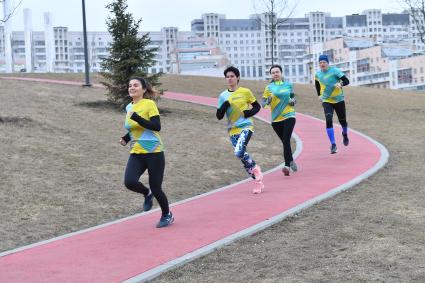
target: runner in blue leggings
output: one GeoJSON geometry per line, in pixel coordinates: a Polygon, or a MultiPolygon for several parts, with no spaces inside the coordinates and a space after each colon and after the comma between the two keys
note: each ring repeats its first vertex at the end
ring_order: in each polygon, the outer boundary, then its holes
{"type": "Polygon", "coordinates": [[[319,55],[319,62],[320,70],[315,75],[315,85],[318,96],[323,105],[326,122],[326,131],[331,144],[330,149],[330,154],[335,154],[337,151],[337,147],[335,141],[333,125],[333,112],[335,111],[342,128],[343,144],[347,147],[349,143],[348,132],[348,125],[346,119],[346,109],[345,107],[343,87],[349,84],[349,81],[343,72],[335,67],[329,66],[329,60],[327,55],[319,55]]]}

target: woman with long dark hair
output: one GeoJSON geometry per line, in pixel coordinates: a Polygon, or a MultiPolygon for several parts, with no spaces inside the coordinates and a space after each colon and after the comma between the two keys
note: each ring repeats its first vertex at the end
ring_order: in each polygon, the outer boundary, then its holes
{"type": "Polygon", "coordinates": [[[145,198],[143,206],[144,211],[148,211],[152,208],[154,196],[157,200],[162,211],[162,215],[156,227],[160,228],[170,225],[174,220],[173,214],[170,212],[168,200],[162,189],[162,184],[165,165],[165,161],[163,149],[163,144],[159,132],[161,129],[160,117],[158,109],[154,101],[159,95],[144,78],[134,77],[129,80],[128,92],[133,101],[126,106],[126,112],[125,127],[128,131],[128,134],[121,138],[120,143],[125,146],[129,141],[131,145],[130,154],[125,172],[124,183],[126,187],[130,190],[144,195],[145,198]],[[139,179],[146,170],[148,170],[149,178],[149,188],[142,184],[139,179]]]}

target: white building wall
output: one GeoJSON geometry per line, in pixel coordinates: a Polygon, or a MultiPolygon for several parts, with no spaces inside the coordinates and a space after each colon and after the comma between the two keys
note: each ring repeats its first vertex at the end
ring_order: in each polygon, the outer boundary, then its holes
{"type": "MultiPolygon", "coordinates": [[[[262,24],[254,28],[241,28],[237,27],[226,30],[221,29],[220,20],[226,20],[224,15],[212,13],[201,15],[204,22],[204,32],[199,34],[216,38],[219,46],[230,62],[241,70],[242,77],[246,79],[264,79],[269,78],[268,70],[271,65],[271,47],[273,43],[274,55],[274,62],[282,65],[285,78],[291,81],[300,83],[311,82],[312,71],[317,69],[317,58],[323,51],[323,42],[340,37],[349,30],[351,36],[374,38],[376,43],[383,41],[411,42],[418,46],[417,32],[412,25],[383,25],[381,10],[374,9],[363,12],[367,19],[366,26],[347,27],[343,17],[342,28],[336,28],[335,22],[331,29],[326,27],[326,19],[330,14],[323,12],[312,12],[306,15],[305,22],[299,23],[294,19],[292,27],[286,23],[280,24],[276,32],[275,42],[271,43],[271,35],[265,25],[271,20],[265,15],[254,15],[261,18],[262,24]]],[[[32,58],[32,64],[35,71],[84,72],[84,53],[82,32],[68,32],[66,27],[57,27],[53,33],[51,14],[45,13],[45,32],[31,32],[32,38],[27,40],[30,28],[26,28],[25,32],[16,33],[14,40],[16,52],[11,52],[16,60],[32,58]],[[28,55],[28,50],[32,50],[32,56],[28,55]],[[29,47],[25,42],[32,42],[29,47]]],[[[151,46],[158,48],[155,59],[156,63],[147,71],[154,72],[178,72],[178,58],[173,54],[179,37],[186,38],[191,36],[189,32],[179,32],[175,27],[166,27],[158,32],[150,32],[151,46]]],[[[108,56],[107,47],[112,40],[108,32],[88,32],[89,65],[92,71],[102,71],[100,64],[102,58],[108,56]]],[[[357,83],[359,76],[356,72],[357,52],[335,50],[335,63],[346,68],[350,75],[353,83],[357,83]]],[[[6,32],[5,30],[3,44],[6,52],[6,32]]]]}
{"type": "Polygon", "coordinates": [[[382,14],[380,9],[368,9],[370,10],[366,10],[361,14],[366,15],[367,25],[368,30],[367,31],[368,37],[371,38],[375,39],[375,41],[379,42],[383,42],[382,31],[383,24],[382,19],[382,14]]]}
{"type": "Polygon", "coordinates": [[[325,41],[325,17],[330,15],[329,13],[321,12],[311,12],[306,15],[308,16],[310,27],[310,36],[312,44],[325,41]]]}
{"type": "MultiPolygon", "coordinates": [[[[13,18],[10,18],[9,20],[4,23],[4,39],[5,61],[5,71],[8,72],[12,72],[13,70],[12,63],[13,65],[12,52],[12,42],[11,44],[12,36],[12,28],[11,30],[13,18]]],[[[3,3],[3,12],[4,17],[5,17],[11,13],[11,1],[9,0],[4,0],[3,3]]]]}
{"type": "Polygon", "coordinates": [[[33,70],[33,64],[32,60],[33,56],[32,51],[33,50],[32,45],[33,42],[32,37],[32,14],[30,9],[24,9],[24,19],[25,47],[25,59],[26,65],[25,63],[25,68],[27,72],[32,72],[33,70]]]}
{"type": "Polygon", "coordinates": [[[53,30],[52,19],[52,14],[48,12],[47,12],[45,13],[44,14],[44,29],[45,35],[46,57],[46,72],[54,72],[55,53],[54,40],[53,30]]]}

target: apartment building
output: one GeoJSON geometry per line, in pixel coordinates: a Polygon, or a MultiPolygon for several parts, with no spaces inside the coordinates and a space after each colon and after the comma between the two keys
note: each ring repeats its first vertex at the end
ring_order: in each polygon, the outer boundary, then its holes
{"type": "MultiPolygon", "coordinates": [[[[425,55],[416,53],[410,48],[410,44],[390,43],[377,44],[373,39],[349,38],[340,38],[316,44],[313,49],[312,58],[318,58],[318,54],[327,54],[330,59],[330,64],[341,69],[350,81],[352,86],[361,86],[396,89],[425,90],[425,55]]],[[[316,59],[313,64],[315,69],[318,69],[318,64],[316,59]]]]}
{"type": "MultiPolygon", "coordinates": [[[[54,72],[85,72],[85,62],[83,32],[69,31],[67,27],[51,27],[51,44],[46,44],[46,32],[34,31],[30,33],[31,42],[27,46],[25,38],[26,33],[22,31],[12,32],[11,36],[13,71],[54,72]],[[27,57],[32,59],[28,64],[27,57]]],[[[197,68],[204,70],[222,67],[230,63],[220,50],[214,38],[201,38],[192,32],[180,32],[176,27],[165,27],[159,32],[150,32],[151,45],[147,48],[156,48],[154,65],[148,69],[148,72],[180,73],[189,70],[193,71],[197,68]]],[[[101,63],[103,58],[109,56],[108,47],[112,42],[112,36],[107,32],[87,32],[87,48],[90,71],[95,72],[102,71],[101,63]]],[[[5,65],[4,52],[4,29],[0,25],[0,65],[5,65]]],[[[140,33],[141,38],[145,33],[140,33]]],[[[4,67],[0,71],[5,71],[4,67]]]]}
{"type": "MultiPolygon", "coordinates": [[[[191,31],[180,31],[175,27],[164,27],[159,31],[149,32],[152,48],[156,48],[155,64],[147,71],[170,73],[220,73],[219,69],[230,63],[240,68],[242,77],[246,79],[269,79],[268,71],[273,62],[283,65],[283,76],[294,83],[311,83],[314,71],[317,67],[316,58],[320,52],[329,52],[332,63],[346,69],[354,81],[368,81],[367,74],[357,76],[357,68],[350,63],[359,60],[360,66],[370,66],[369,72],[378,72],[385,69],[384,65],[375,65],[377,56],[367,57],[369,51],[373,53],[375,49],[382,53],[383,61],[388,60],[392,62],[397,58],[403,60],[425,50],[424,45],[419,39],[416,25],[409,13],[383,13],[378,9],[370,9],[358,14],[347,15],[340,17],[333,17],[328,13],[319,11],[311,12],[300,18],[277,18],[268,14],[255,14],[246,19],[227,19],[224,14],[207,13],[191,22],[191,31]],[[276,31],[273,35],[268,27],[273,19],[276,19],[276,31]],[[333,42],[339,42],[344,38],[342,46],[332,47],[333,42]],[[361,50],[373,47],[363,55],[361,50]],[[392,44],[403,48],[388,48],[392,44]],[[381,44],[381,49],[374,47],[381,44]]],[[[67,27],[52,27],[51,17],[47,12],[44,17],[45,31],[33,31],[30,27],[30,13],[25,14],[26,31],[11,32],[12,58],[15,71],[25,70],[41,72],[84,72],[84,62],[83,33],[78,31],[69,31],[67,27]]],[[[107,48],[112,40],[108,32],[87,32],[90,71],[102,71],[101,62],[108,54],[107,48]]],[[[6,37],[4,28],[0,25],[0,71],[4,71],[6,37]]],[[[415,68],[412,68],[412,84],[414,83],[413,74],[415,68]]],[[[415,78],[420,83],[421,77],[415,78]]],[[[386,87],[394,87],[391,83],[386,87]]]]}
{"type": "Polygon", "coordinates": [[[273,44],[270,31],[267,27],[270,23],[270,14],[253,15],[248,19],[226,19],[225,15],[210,13],[202,15],[201,19],[192,20],[192,31],[200,36],[216,38],[222,51],[226,54],[231,64],[238,66],[241,70],[241,76],[247,79],[265,79],[269,77],[268,72],[272,62],[282,64],[285,78],[294,82],[303,83],[311,82],[311,74],[313,67],[313,62],[305,63],[305,56],[312,53],[313,46],[318,43],[322,43],[340,37],[356,37],[371,40],[374,44],[393,43],[410,44],[412,49],[419,51],[425,50],[424,44],[418,40],[417,30],[411,18],[407,12],[382,14],[380,9],[370,9],[358,14],[347,15],[342,17],[331,17],[330,13],[320,12],[310,12],[303,18],[278,18],[276,31],[273,44]]]}
{"type": "Polygon", "coordinates": [[[265,27],[270,24],[270,16],[265,14],[259,15],[253,15],[248,19],[226,19],[224,15],[212,14],[202,15],[202,19],[196,19],[192,21],[192,31],[201,36],[205,35],[207,29],[217,31],[214,36],[209,35],[217,40],[221,50],[226,56],[230,63],[238,66],[241,72],[241,76],[248,79],[265,79],[268,75],[268,70],[273,63],[279,63],[285,66],[284,73],[287,78],[297,82],[304,82],[306,73],[305,68],[302,64],[305,50],[309,43],[310,37],[308,20],[303,18],[278,19],[276,34],[272,35],[270,30],[265,27]],[[215,18],[214,22],[210,22],[210,24],[205,24],[205,19],[215,18]],[[211,27],[211,23],[216,25],[211,27]],[[209,25],[208,29],[204,26],[209,25]]]}

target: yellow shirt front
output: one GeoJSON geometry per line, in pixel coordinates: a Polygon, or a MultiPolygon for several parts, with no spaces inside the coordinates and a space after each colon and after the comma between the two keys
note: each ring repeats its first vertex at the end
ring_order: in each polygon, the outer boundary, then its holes
{"type": "Polygon", "coordinates": [[[228,131],[230,136],[235,135],[241,133],[243,129],[247,129],[253,130],[253,121],[252,117],[245,119],[243,111],[245,110],[249,110],[252,103],[256,101],[256,99],[252,93],[248,88],[240,87],[237,90],[233,91],[226,90],[221,93],[218,100],[218,109],[227,100],[229,101],[230,105],[226,112],[226,115],[228,119],[228,131]]]}
{"type": "Polygon", "coordinates": [[[155,102],[149,99],[142,99],[135,104],[129,103],[126,107],[126,111],[127,113],[125,121],[125,128],[129,131],[131,138],[131,149],[130,153],[141,154],[163,152],[163,144],[159,134],[159,132],[150,130],[143,127],[135,121],[129,118],[131,117],[130,112],[134,112],[146,120],[150,120],[150,118],[155,116],[159,116],[159,112],[155,102]]]}

